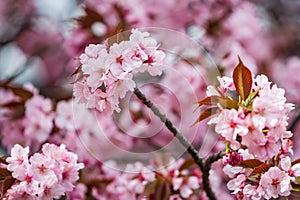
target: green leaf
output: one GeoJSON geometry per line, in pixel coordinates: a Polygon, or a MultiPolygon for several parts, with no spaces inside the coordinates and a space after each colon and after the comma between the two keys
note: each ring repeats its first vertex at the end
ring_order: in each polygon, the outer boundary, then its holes
{"type": "Polygon", "coordinates": [[[243,103],[246,107],[250,104],[254,97],[258,94],[258,90],[254,92],[251,92],[248,97],[243,103]]]}
{"type": "Polygon", "coordinates": [[[233,72],[233,81],[239,95],[242,99],[242,100],[246,100],[249,95],[251,91],[252,85],[252,75],[250,71],[243,63],[240,58],[241,57],[238,57],[239,61],[239,63],[235,68],[233,72]]]}
{"type": "Polygon", "coordinates": [[[254,168],[259,166],[265,163],[263,163],[263,162],[257,159],[250,159],[242,161],[239,165],[240,166],[244,168],[249,168],[254,169],[254,168]]]}

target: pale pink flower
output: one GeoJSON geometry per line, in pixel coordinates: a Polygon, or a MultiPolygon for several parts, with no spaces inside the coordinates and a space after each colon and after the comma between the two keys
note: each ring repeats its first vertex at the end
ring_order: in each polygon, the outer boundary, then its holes
{"type": "Polygon", "coordinates": [[[106,46],[104,45],[96,44],[98,45],[91,44],[85,48],[85,54],[80,55],[80,60],[82,64],[82,68],[83,74],[84,74],[88,75],[87,79],[87,83],[89,87],[94,88],[94,89],[100,86],[103,82],[105,78],[105,76],[108,71],[108,67],[110,63],[110,62],[106,48],[106,46]]]}
{"type": "Polygon", "coordinates": [[[223,171],[228,177],[233,178],[238,174],[240,173],[244,173],[245,171],[246,170],[242,167],[236,166],[232,166],[229,164],[228,164],[223,167],[223,171]]]}
{"type": "Polygon", "coordinates": [[[53,117],[52,115],[48,115],[44,113],[37,111],[36,112],[26,113],[26,119],[25,117],[23,121],[24,131],[24,135],[34,141],[36,141],[39,143],[41,143],[47,140],[53,127],[53,117]]]}
{"type": "Polygon", "coordinates": [[[195,190],[199,188],[200,186],[198,177],[194,176],[191,176],[186,178],[184,177],[180,177],[174,178],[172,179],[173,187],[174,191],[175,191],[179,190],[180,194],[183,198],[188,198],[193,192],[193,190],[195,190]]]}
{"type": "Polygon", "coordinates": [[[215,129],[217,133],[224,137],[227,141],[231,142],[235,142],[236,139],[238,135],[245,135],[248,131],[244,124],[244,120],[239,117],[239,111],[233,109],[229,110],[228,109],[224,109],[218,116],[214,118],[209,121],[209,124],[216,124],[216,125],[215,129]]]}
{"type": "Polygon", "coordinates": [[[36,112],[39,111],[43,113],[50,113],[52,109],[52,103],[50,99],[46,98],[43,97],[38,94],[34,94],[34,96],[28,100],[26,101],[25,106],[26,110],[26,114],[30,115],[32,112],[36,112]]]}
{"type": "Polygon", "coordinates": [[[128,73],[132,71],[134,69],[140,67],[142,63],[141,60],[137,59],[132,59],[134,46],[131,42],[127,41],[122,41],[120,44],[116,43],[111,46],[109,50],[109,54],[111,62],[111,63],[109,67],[110,72],[116,77],[122,76],[123,73],[128,73]]]}
{"type": "Polygon", "coordinates": [[[232,91],[236,90],[235,85],[234,87],[233,79],[230,77],[225,76],[221,77],[218,76],[217,78],[220,84],[221,85],[217,88],[221,91],[219,92],[226,93],[227,90],[231,90],[232,91]]]}
{"type": "Polygon", "coordinates": [[[285,171],[294,179],[292,179],[294,182],[295,178],[296,178],[300,176],[300,163],[299,163],[292,165],[290,157],[287,156],[283,158],[280,161],[280,167],[285,171]]]}
{"type": "Polygon", "coordinates": [[[49,177],[51,178],[55,177],[55,173],[54,173],[53,169],[55,166],[55,160],[52,159],[44,155],[39,153],[35,153],[30,159],[31,169],[33,172],[34,179],[39,181],[43,181],[49,178],[49,177]]]}
{"type": "Polygon", "coordinates": [[[235,178],[229,181],[227,184],[228,189],[233,191],[232,194],[236,194],[241,191],[242,191],[245,184],[246,178],[244,174],[241,174],[239,175],[235,178]]]}
{"type": "Polygon", "coordinates": [[[291,177],[285,172],[281,170],[278,167],[274,166],[276,167],[271,167],[267,172],[261,175],[261,178],[259,184],[258,190],[262,195],[265,199],[277,198],[280,196],[288,196],[290,195],[290,191],[292,188],[290,181],[291,183],[291,177]]]}
{"type": "MultiPolygon", "coordinates": [[[[65,129],[69,131],[74,131],[75,129],[75,122],[74,122],[72,102],[70,100],[69,102],[65,101],[59,101],[56,107],[56,111],[54,121],[56,126],[61,129],[65,129]]],[[[76,111],[77,113],[77,110],[76,111]]]]}
{"type": "Polygon", "coordinates": [[[129,181],[128,185],[128,189],[138,194],[142,194],[147,183],[155,181],[155,173],[146,167],[141,163],[138,162],[133,165],[129,164],[128,166],[127,164],[126,171],[139,172],[135,177],[135,178],[129,181]]]}
{"type": "Polygon", "coordinates": [[[13,177],[21,180],[22,179],[24,179],[25,173],[27,173],[28,168],[29,164],[28,157],[29,151],[29,147],[26,147],[24,148],[18,144],[15,144],[13,148],[11,150],[11,156],[6,159],[7,163],[8,163],[7,168],[10,171],[12,171],[12,175],[13,177]]]}
{"type": "Polygon", "coordinates": [[[259,191],[258,193],[257,187],[258,189],[258,185],[256,185],[246,184],[244,188],[243,189],[242,193],[247,197],[253,200],[261,200],[262,196],[262,195],[259,191]]]}

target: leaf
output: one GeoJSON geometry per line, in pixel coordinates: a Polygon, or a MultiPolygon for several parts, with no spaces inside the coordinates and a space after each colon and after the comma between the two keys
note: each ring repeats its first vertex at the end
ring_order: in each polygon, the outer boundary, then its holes
{"type": "Polygon", "coordinates": [[[254,168],[251,174],[252,175],[261,174],[267,172],[269,170],[270,166],[269,164],[264,163],[254,168]]]}
{"type": "Polygon", "coordinates": [[[84,7],[85,15],[83,16],[78,18],[77,21],[80,26],[84,28],[88,28],[88,29],[96,22],[100,22],[106,25],[106,23],[103,17],[97,12],[87,7],[85,9],[84,7]]]}
{"type": "Polygon", "coordinates": [[[227,98],[215,95],[211,96],[209,96],[203,99],[202,100],[197,102],[199,106],[199,107],[203,105],[215,105],[219,104],[224,108],[229,108],[227,109],[236,108],[234,109],[238,108],[238,102],[232,99],[227,98]]]}
{"type": "Polygon", "coordinates": [[[211,96],[209,96],[199,101],[198,102],[199,107],[203,105],[216,105],[221,99],[225,99],[223,97],[215,95],[211,96]]]}
{"type": "Polygon", "coordinates": [[[159,183],[158,181],[153,181],[155,182],[148,183],[145,187],[143,194],[147,197],[151,195],[153,193],[154,193],[156,188],[159,183]]]}
{"type": "Polygon", "coordinates": [[[4,168],[0,168],[0,194],[2,198],[6,192],[13,184],[15,180],[12,176],[11,172],[8,170],[4,168]]]}
{"type": "Polygon", "coordinates": [[[171,193],[170,185],[166,182],[161,182],[156,189],[154,199],[157,200],[168,200],[171,193]]]}
{"type": "Polygon", "coordinates": [[[13,101],[14,102],[10,102],[0,105],[2,107],[10,108],[14,108],[19,106],[23,106],[25,104],[21,102],[17,102],[13,101]]]}
{"type": "Polygon", "coordinates": [[[1,197],[3,197],[7,191],[9,189],[10,189],[13,184],[14,184],[15,180],[14,178],[10,176],[10,177],[5,178],[4,182],[0,183],[1,193],[1,197]]]}
{"type": "Polygon", "coordinates": [[[252,169],[261,165],[264,164],[263,162],[257,159],[247,159],[249,160],[245,160],[241,162],[238,166],[240,166],[244,168],[250,168],[252,169]]]}
{"type": "Polygon", "coordinates": [[[249,95],[251,91],[252,85],[252,75],[250,71],[243,63],[240,58],[241,57],[238,57],[239,61],[239,63],[235,68],[233,72],[233,81],[239,95],[242,99],[242,100],[246,100],[249,95]]]}
{"type": "Polygon", "coordinates": [[[4,87],[12,91],[15,95],[20,97],[25,101],[33,96],[33,93],[25,89],[21,88],[14,87],[10,86],[6,86],[4,87]]]}
{"type": "Polygon", "coordinates": [[[188,159],[183,163],[179,169],[179,171],[181,171],[189,168],[194,165],[195,165],[195,162],[193,158],[190,158],[188,159]]]}
{"type": "Polygon", "coordinates": [[[118,24],[115,28],[110,34],[108,37],[107,42],[108,46],[112,46],[115,43],[119,43],[125,40],[129,39],[130,34],[131,33],[127,31],[123,31],[125,30],[123,29],[121,24],[118,24]]]}
{"type": "Polygon", "coordinates": [[[293,190],[298,191],[300,191],[300,184],[299,184],[292,182],[291,183],[293,190]]]}
{"type": "Polygon", "coordinates": [[[214,107],[213,108],[209,108],[203,111],[198,118],[191,126],[193,126],[197,123],[215,114],[216,114],[219,109],[220,108],[214,107]]]}
{"type": "Polygon", "coordinates": [[[7,177],[11,176],[12,174],[10,171],[4,168],[0,168],[0,180],[2,180],[6,178],[7,177]]]}
{"type": "Polygon", "coordinates": [[[0,163],[7,164],[8,164],[6,161],[6,157],[0,157],[0,163]]]}
{"type": "Polygon", "coordinates": [[[258,94],[258,90],[254,92],[251,92],[248,97],[243,103],[246,107],[250,104],[254,97],[258,94]]]}

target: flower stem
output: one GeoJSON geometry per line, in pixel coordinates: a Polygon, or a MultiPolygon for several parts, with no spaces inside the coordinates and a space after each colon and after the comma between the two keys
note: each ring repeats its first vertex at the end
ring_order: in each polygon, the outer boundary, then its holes
{"type": "Polygon", "coordinates": [[[157,116],[173,134],[178,140],[187,150],[194,160],[195,162],[200,168],[203,174],[202,177],[203,188],[205,191],[210,200],[216,200],[216,199],[215,195],[210,186],[209,179],[209,173],[211,166],[212,163],[219,159],[223,156],[223,152],[218,153],[211,156],[206,160],[204,162],[203,158],[199,157],[197,150],[195,148],[186,138],[173,124],[166,116],[163,112],[162,112],[148,99],[146,97],[138,88],[135,88],[133,93],[157,116]]]}

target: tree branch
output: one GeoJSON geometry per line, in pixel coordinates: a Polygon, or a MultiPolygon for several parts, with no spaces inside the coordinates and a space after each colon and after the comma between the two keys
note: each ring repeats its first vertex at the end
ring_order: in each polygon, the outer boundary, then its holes
{"type": "Polygon", "coordinates": [[[173,124],[166,116],[166,115],[159,110],[150,100],[146,98],[144,94],[137,88],[135,88],[133,93],[141,100],[143,104],[144,104],[158,117],[173,134],[178,140],[187,150],[194,160],[195,162],[200,168],[203,174],[202,177],[203,184],[203,188],[205,191],[210,200],[216,200],[216,199],[215,195],[210,186],[209,177],[209,173],[211,166],[212,163],[216,161],[222,157],[224,153],[222,152],[215,154],[211,156],[205,161],[201,158],[199,156],[197,151],[194,147],[185,137],[173,124]]]}

